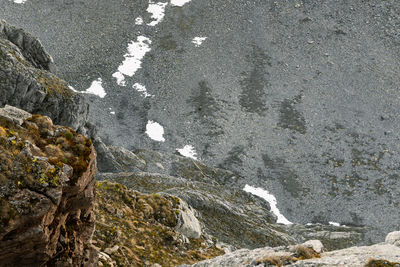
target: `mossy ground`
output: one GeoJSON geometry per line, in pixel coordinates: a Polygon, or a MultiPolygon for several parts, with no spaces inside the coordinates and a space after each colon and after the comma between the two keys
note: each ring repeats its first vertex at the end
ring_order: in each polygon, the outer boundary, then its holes
{"type": "Polygon", "coordinates": [[[207,245],[204,239],[190,239],[189,243],[182,242],[180,235],[172,229],[177,224],[178,204],[177,198],[155,194],[147,195],[131,191],[122,185],[108,182],[99,182],[97,188],[96,219],[97,217],[96,230],[94,236],[94,245],[98,247],[101,251],[118,246],[118,249],[110,254],[111,258],[116,262],[118,266],[150,266],[155,263],[165,266],[175,266],[185,263],[189,264],[223,254],[224,253],[213,245],[207,245]]]}

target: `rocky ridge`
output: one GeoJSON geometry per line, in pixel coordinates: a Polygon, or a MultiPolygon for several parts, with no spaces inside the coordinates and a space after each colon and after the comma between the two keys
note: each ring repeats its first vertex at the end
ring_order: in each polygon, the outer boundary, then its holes
{"type": "Polygon", "coordinates": [[[69,126],[75,130],[84,131],[84,127],[87,121],[88,111],[88,105],[84,100],[83,96],[75,93],[68,87],[67,83],[50,72],[55,71],[55,66],[52,58],[45,50],[38,39],[21,29],[7,24],[3,19],[0,23],[0,86],[2,90],[0,92],[0,106],[7,104],[20,108],[33,114],[41,114],[50,117],[56,124],[69,126]]]}

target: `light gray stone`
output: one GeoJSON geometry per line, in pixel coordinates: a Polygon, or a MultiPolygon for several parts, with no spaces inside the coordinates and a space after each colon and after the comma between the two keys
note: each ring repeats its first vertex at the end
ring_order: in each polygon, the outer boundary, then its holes
{"type": "Polygon", "coordinates": [[[385,241],[386,243],[395,245],[396,246],[400,247],[400,231],[395,231],[390,233],[386,236],[385,241]]]}
{"type": "Polygon", "coordinates": [[[7,104],[4,108],[0,108],[0,117],[14,122],[21,126],[23,122],[24,122],[24,120],[32,116],[30,113],[18,108],[8,105],[7,104]]]}
{"type": "Polygon", "coordinates": [[[324,246],[320,240],[309,240],[305,242],[300,245],[311,248],[318,253],[322,253],[324,250],[324,246]]]}
{"type": "Polygon", "coordinates": [[[181,200],[180,199],[179,206],[179,212],[178,223],[176,227],[175,228],[176,231],[184,235],[189,238],[198,238],[200,237],[202,233],[200,224],[198,220],[195,215],[194,211],[185,201],[181,200]]]}

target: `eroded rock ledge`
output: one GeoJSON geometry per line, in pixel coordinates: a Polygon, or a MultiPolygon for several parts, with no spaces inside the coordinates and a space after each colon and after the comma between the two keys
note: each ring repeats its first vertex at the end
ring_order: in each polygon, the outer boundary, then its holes
{"type": "Polygon", "coordinates": [[[95,266],[97,253],[91,246],[91,237],[94,230],[95,221],[93,207],[95,195],[95,188],[96,154],[91,141],[68,127],[55,126],[49,117],[31,114],[10,106],[0,109],[0,209],[1,213],[0,230],[0,261],[2,266],[41,266],[45,265],[58,266],[95,266]]]}
{"type": "Polygon", "coordinates": [[[87,121],[88,113],[88,105],[82,96],[69,89],[67,83],[50,72],[54,70],[54,64],[51,57],[44,49],[39,40],[23,30],[10,25],[3,20],[0,23],[0,108],[7,104],[23,109],[33,114],[41,114],[51,117],[56,124],[69,126],[75,130],[82,130],[87,121]]]}

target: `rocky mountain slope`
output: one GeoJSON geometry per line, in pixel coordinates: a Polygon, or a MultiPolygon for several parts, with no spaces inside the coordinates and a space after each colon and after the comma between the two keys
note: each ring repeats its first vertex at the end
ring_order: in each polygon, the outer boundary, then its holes
{"type": "Polygon", "coordinates": [[[100,266],[175,266],[181,264],[196,264],[193,266],[259,266],[278,265],[321,266],[399,266],[399,232],[388,234],[385,243],[365,247],[353,247],[370,241],[366,237],[370,227],[340,226],[317,224],[303,225],[297,224],[287,225],[279,224],[269,204],[263,199],[243,191],[243,177],[228,170],[209,166],[199,161],[177,155],[142,149],[131,151],[121,147],[105,145],[97,135],[96,130],[87,120],[88,106],[80,95],[71,91],[65,82],[49,72],[54,69],[51,57],[46,53],[39,41],[29,34],[1,21],[0,34],[0,106],[11,104],[42,115],[35,115],[8,105],[0,110],[0,265],[43,266],[96,266],[98,257],[100,266]],[[98,172],[96,178],[103,181],[95,184],[96,160],[95,146],[100,155],[100,168],[114,173],[98,172]],[[70,126],[54,126],[53,120],[70,126]],[[226,253],[222,256],[208,259],[226,253]]]}
{"type": "Polygon", "coordinates": [[[200,212],[201,218],[207,232],[216,237],[220,241],[239,248],[254,248],[266,246],[276,246],[294,244],[315,238],[323,240],[326,247],[330,249],[336,249],[362,243],[367,229],[362,227],[342,227],[318,224],[305,226],[299,225],[288,225],[276,224],[277,217],[271,212],[269,204],[265,200],[232,186],[237,178],[235,174],[229,171],[217,168],[209,167],[198,161],[176,155],[166,155],[155,151],[139,150],[135,153],[120,148],[113,147],[109,149],[113,152],[114,159],[122,165],[130,166],[122,173],[98,173],[96,177],[99,180],[108,180],[122,184],[132,189],[148,193],[166,193],[175,195],[183,199],[200,212]]]}
{"type": "Polygon", "coordinates": [[[144,148],[172,154],[177,149],[191,144],[205,165],[218,166],[240,174],[238,189],[248,184],[266,189],[276,196],[281,211],[289,220],[299,223],[326,223],[340,219],[339,224],[369,226],[368,241],[379,242],[390,231],[397,230],[399,226],[399,161],[400,115],[399,111],[400,55],[399,0],[339,1],[281,0],[192,0],[181,6],[171,5],[173,1],[125,0],[106,1],[75,1],[27,0],[24,5],[7,0],[0,0],[0,16],[10,22],[38,35],[58,63],[59,74],[78,90],[86,91],[94,81],[102,80],[102,86],[107,94],[104,98],[88,95],[91,106],[90,116],[105,143],[133,150],[144,148]],[[131,46],[140,44],[140,40],[148,40],[141,66],[132,77],[125,76],[126,86],[120,86],[114,76],[125,60],[131,46]],[[155,141],[145,133],[148,121],[158,122],[164,129],[164,142],[155,141]],[[166,4],[162,19],[155,27],[147,25],[152,23],[151,2],[166,4]],[[147,97],[133,86],[141,84],[152,97],[147,97]],[[208,37],[198,47],[192,42],[195,37],[208,37]],[[137,25],[135,19],[142,19],[142,24],[137,25]]]}

